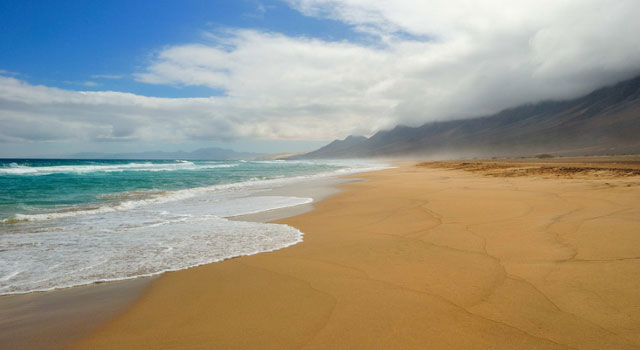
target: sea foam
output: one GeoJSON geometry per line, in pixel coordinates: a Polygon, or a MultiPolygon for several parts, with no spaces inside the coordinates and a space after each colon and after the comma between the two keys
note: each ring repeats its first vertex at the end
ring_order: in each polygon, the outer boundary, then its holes
{"type": "Polygon", "coordinates": [[[234,164],[214,163],[210,162],[203,164],[198,164],[188,161],[177,161],[172,163],[160,163],[144,162],[140,163],[136,162],[123,164],[76,165],[48,166],[33,166],[19,165],[16,163],[12,163],[7,167],[0,167],[0,175],[45,175],[69,173],[86,174],[100,172],[113,172],[136,171],[154,172],[167,171],[190,170],[225,168],[235,167],[239,164],[234,164]]]}
{"type": "Polygon", "coordinates": [[[103,281],[119,280],[152,275],[196,266],[235,257],[280,249],[302,241],[303,233],[287,225],[234,221],[230,217],[309,203],[312,198],[268,195],[270,190],[279,186],[331,176],[381,169],[384,165],[351,164],[336,162],[333,170],[316,172],[293,176],[287,175],[300,168],[314,166],[314,162],[251,161],[228,163],[179,161],[168,163],[142,162],[119,164],[44,166],[39,167],[15,165],[0,168],[5,174],[11,169],[26,175],[59,174],[71,172],[81,177],[91,174],[127,171],[153,172],[177,169],[196,171],[209,167],[203,175],[213,175],[239,166],[248,167],[242,181],[233,181],[234,173],[226,173],[230,180],[226,183],[173,190],[144,189],[100,194],[97,202],[83,203],[47,210],[42,208],[12,215],[0,222],[0,294],[12,294],[55,289],[103,281]],[[38,168],[30,173],[25,168],[38,168]]]}

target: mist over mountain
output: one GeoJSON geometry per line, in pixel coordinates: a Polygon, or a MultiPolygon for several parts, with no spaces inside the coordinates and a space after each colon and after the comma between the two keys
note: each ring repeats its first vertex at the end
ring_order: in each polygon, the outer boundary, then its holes
{"type": "Polygon", "coordinates": [[[63,158],[84,159],[134,159],[157,160],[173,159],[196,160],[227,160],[250,159],[265,155],[261,153],[237,152],[233,150],[212,147],[199,149],[191,152],[179,151],[175,152],[153,151],[143,152],[121,153],[107,153],[85,152],[66,155],[63,158]]]}
{"type": "Polygon", "coordinates": [[[427,123],[419,127],[398,126],[391,130],[381,131],[369,138],[350,136],[343,140],[337,140],[315,151],[296,157],[309,159],[331,158],[382,157],[429,157],[433,158],[507,156],[529,156],[544,153],[562,156],[640,153],[640,76],[611,86],[598,89],[580,98],[562,101],[548,101],[511,108],[492,115],[475,118],[427,123]]]}

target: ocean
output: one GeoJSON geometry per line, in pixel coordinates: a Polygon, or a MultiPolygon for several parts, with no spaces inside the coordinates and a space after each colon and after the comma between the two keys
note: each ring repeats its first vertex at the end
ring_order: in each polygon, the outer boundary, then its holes
{"type": "Polygon", "coordinates": [[[351,161],[239,161],[135,160],[44,160],[10,159],[0,161],[0,295],[49,290],[105,281],[128,279],[188,268],[235,257],[280,249],[302,241],[302,232],[287,225],[232,221],[229,217],[309,203],[311,198],[267,195],[271,189],[291,183],[382,168],[382,164],[358,163],[351,161]]]}

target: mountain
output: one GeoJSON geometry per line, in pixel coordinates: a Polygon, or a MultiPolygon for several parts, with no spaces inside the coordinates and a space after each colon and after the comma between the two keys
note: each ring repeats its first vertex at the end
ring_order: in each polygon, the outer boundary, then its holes
{"type": "Polygon", "coordinates": [[[157,160],[172,159],[195,160],[225,160],[248,159],[264,156],[264,154],[257,153],[237,152],[232,150],[219,148],[204,148],[189,152],[180,151],[174,152],[154,151],[130,153],[101,153],[87,152],[71,154],[63,158],[82,159],[134,159],[157,160]]]}
{"type": "Polygon", "coordinates": [[[337,140],[324,147],[296,158],[341,158],[410,156],[439,158],[454,157],[525,156],[546,153],[556,155],[584,155],[640,153],[640,76],[614,85],[596,90],[585,96],[571,100],[561,101],[548,101],[507,109],[493,115],[476,118],[426,123],[419,127],[399,126],[391,130],[378,132],[370,138],[349,136],[344,140],[337,140]]]}

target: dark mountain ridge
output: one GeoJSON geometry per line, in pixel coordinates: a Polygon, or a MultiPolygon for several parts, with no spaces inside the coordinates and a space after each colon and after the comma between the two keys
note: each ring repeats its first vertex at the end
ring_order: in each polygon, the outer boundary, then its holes
{"type": "Polygon", "coordinates": [[[633,79],[594,91],[582,97],[564,101],[548,101],[506,109],[495,114],[483,117],[426,123],[418,127],[398,126],[392,130],[380,131],[369,138],[351,136],[343,140],[336,140],[326,146],[296,158],[339,158],[416,156],[427,157],[525,156],[546,153],[557,155],[584,155],[640,153],[640,76],[633,79]]]}

